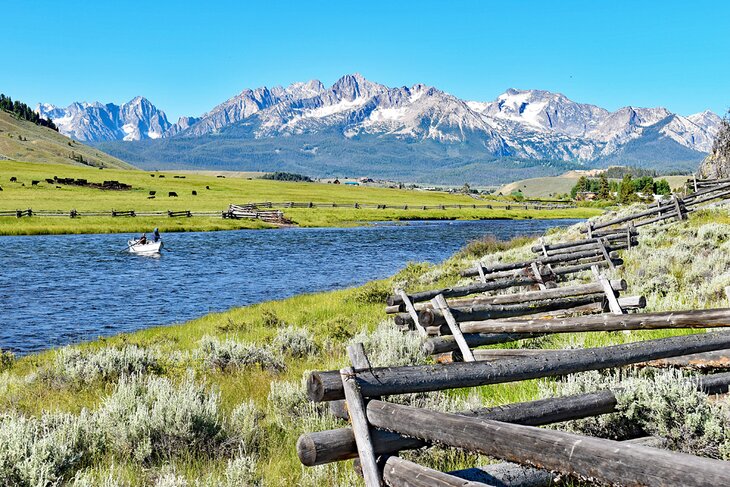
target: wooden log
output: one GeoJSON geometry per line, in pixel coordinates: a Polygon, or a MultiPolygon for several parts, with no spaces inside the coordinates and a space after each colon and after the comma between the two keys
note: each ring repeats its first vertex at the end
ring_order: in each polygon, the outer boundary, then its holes
{"type": "Polygon", "coordinates": [[[509,462],[503,462],[501,463],[449,472],[449,474],[462,479],[477,482],[483,482],[490,486],[507,487],[550,487],[557,484],[557,475],[545,470],[524,466],[509,462]]]}
{"type": "Polygon", "coordinates": [[[379,469],[377,465],[371,438],[370,428],[365,413],[365,403],[358,385],[355,371],[369,368],[369,363],[366,357],[362,344],[347,347],[353,367],[341,369],[340,374],[345,397],[347,403],[357,448],[358,455],[362,463],[363,471],[366,487],[379,487],[383,485],[379,469]]]}
{"type": "MultiPolygon", "coordinates": [[[[551,244],[545,244],[545,251],[569,249],[580,246],[595,244],[599,239],[595,238],[567,242],[563,242],[551,244]]],[[[609,239],[609,241],[625,239],[626,235],[626,232],[619,232],[604,236],[609,239]]],[[[531,251],[535,253],[539,253],[543,252],[542,248],[539,244],[531,247],[531,251]]],[[[638,235],[638,231],[634,229],[630,234],[632,237],[638,235]]]]}
{"type": "MultiPolygon", "coordinates": [[[[640,219],[644,217],[655,215],[661,212],[665,211],[671,207],[671,203],[666,205],[661,205],[650,209],[625,216],[604,222],[597,223],[593,222],[592,228],[594,231],[593,236],[595,236],[595,230],[598,230],[616,225],[627,222],[640,219]]],[[[581,229],[581,233],[587,233],[587,229],[581,229]]]]}
{"type": "MultiPolygon", "coordinates": [[[[511,279],[505,282],[474,283],[469,285],[418,292],[407,294],[413,303],[432,300],[435,296],[441,294],[446,298],[466,296],[473,294],[516,286],[524,286],[534,284],[534,279],[521,277],[511,279]]],[[[387,305],[390,306],[403,303],[402,297],[396,295],[392,295],[387,298],[387,305]]]]}
{"type": "MultiPolygon", "coordinates": [[[[621,250],[638,245],[638,238],[631,238],[630,243],[627,240],[625,231],[620,234],[612,234],[613,238],[620,235],[621,239],[608,240],[608,244],[605,244],[608,250],[621,250]]],[[[592,243],[573,247],[565,249],[547,250],[547,256],[561,255],[572,252],[580,252],[600,248],[599,244],[597,243],[592,243]]],[[[600,239],[593,239],[599,241],[607,238],[603,237],[600,239]]]]}
{"type": "Polygon", "coordinates": [[[473,333],[562,333],[654,329],[730,327],[730,308],[718,308],[720,309],[680,311],[616,315],[606,314],[555,319],[488,320],[482,322],[474,321],[470,322],[466,321],[459,323],[464,334],[473,333]]]}
{"type": "MultiPolygon", "coordinates": [[[[536,426],[589,417],[615,412],[617,400],[613,392],[607,389],[596,392],[510,404],[502,406],[465,411],[457,414],[466,416],[490,419],[512,423],[536,426]]],[[[352,428],[338,428],[338,429],[302,434],[297,442],[297,453],[300,460],[306,467],[355,458],[357,454],[357,448],[352,428]]],[[[427,445],[424,441],[406,437],[379,429],[372,429],[373,446],[376,454],[388,454],[404,450],[420,448],[427,445]]]]}
{"type": "MultiPolygon", "coordinates": [[[[484,362],[457,363],[438,365],[407,366],[384,368],[375,368],[358,374],[358,383],[364,396],[368,397],[434,391],[556,376],[592,370],[600,370],[675,356],[730,348],[730,332],[714,332],[636,342],[593,349],[573,350],[547,360],[534,360],[529,358],[506,360],[494,363],[484,362]]],[[[307,382],[308,397],[314,402],[331,401],[345,398],[339,371],[320,371],[310,373],[307,382]]]]}
{"type": "MultiPolygon", "coordinates": [[[[594,392],[551,398],[466,411],[458,413],[467,416],[490,419],[511,423],[539,426],[616,412],[617,399],[612,391],[605,389],[594,392]]],[[[356,442],[351,427],[302,434],[297,443],[297,453],[300,460],[304,465],[311,466],[355,458],[357,454],[356,442]]],[[[372,438],[375,454],[389,454],[404,450],[417,449],[427,445],[424,441],[377,429],[372,429],[372,438]]],[[[700,376],[696,378],[699,389],[708,394],[726,394],[730,386],[730,372],[700,376]]],[[[347,420],[346,408],[335,407],[339,412],[336,417],[347,420]]],[[[341,405],[343,401],[332,401],[330,407],[334,404],[341,405]]]]}
{"type": "MultiPolygon", "coordinates": [[[[532,262],[535,262],[542,265],[573,261],[598,256],[603,256],[601,249],[592,249],[580,252],[561,254],[548,257],[538,257],[533,261],[523,262],[514,262],[490,265],[491,266],[482,266],[485,273],[490,273],[518,269],[529,267],[532,262]]],[[[479,274],[478,269],[475,267],[465,270],[459,274],[463,277],[473,277],[479,274]]],[[[611,251],[611,258],[617,258],[618,254],[611,251]]]]}
{"type": "MultiPolygon", "coordinates": [[[[476,305],[460,308],[450,307],[451,314],[457,322],[469,321],[486,320],[534,314],[561,309],[572,308],[602,301],[606,298],[602,292],[587,295],[552,299],[507,305],[476,305]]],[[[424,327],[438,325],[446,323],[443,313],[439,310],[428,308],[418,312],[419,323],[424,327]]]]}
{"type": "MultiPolygon", "coordinates": [[[[498,305],[517,304],[551,299],[572,297],[600,293],[604,291],[604,287],[601,283],[596,282],[587,284],[559,287],[543,290],[531,291],[520,293],[507,294],[492,296],[480,296],[472,298],[458,299],[449,300],[449,306],[458,308],[476,305],[498,305]]],[[[616,291],[621,291],[626,290],[627,286],[626,281],[622,279],[610,280],[611,288],[616,291]]],[[[420,311],[432,307],[431,303],[427,302],[424,302],[414,305],[416,311],[420,311]]],[[[393,312],[405,311],[405,305],[387,307],[385,311],[392,310],[397,310],[393,312]]]]}
{"type": "MultiPolygon", "coordinates": [[[[421,336],[426,336],[427,333],[424,327],[419,323],[418,316],[417,312],[413,305],[410,301],[408,295],[403,290],[399,290],[398,293],[409,316],[414,323],[417,330],[421,336]]],[[[442,295],[437,295],[441,296],[442,301],[443,299],[442,295]]]]}
{"type": "MultiPolygon", "coordinates": [[[[463,297],[468,295],[515,287],[530,286],[536,283],[534,277],[528,276],[515,276],[502,280],[483,283],[479,282],[467,285],[450,288],[446,288],[412,293],[408,295],[412,303],[428,301],[439,294],[443,294],[445,298],[463,297]]],[[[584,271],[590,269],[591,265],[596,264],[600,266],[605,266],[606,264],[602,256],[595,256],[594,258],[577,264],[561,267],[552,267],[552,274],[562,276],[584,271]]],[[[392,306],[402,304],[403,302],[400,296],[392,295],[387,298],[387,305],[392,306]]],[[[612,258],[614,265],[618,266],[623,264],[623,260],[618,258],[612,258]]],[[[544,280],[550,274],[544,274],[544,280]]]]}
{"type": "MultiPolygon", "coordinates": [[[[471,348],[488,345],[511,342],[528,338],[533,338],[543,336],[539,334],[478,334],[470,333],[464,335],[464,339],[471,348]]],[[[428,339],[422,343],[421,350],[425,353],[430,355],[448,352],[458,350],[458,346],[452,336],[441,336],[428,339]]]]}
{"type": "Polygon", "coordinates": [[[419,465],[413,462],[394,456],[388,456],[381,459],[383,474],[383,479],[386,485],[393,487],[494,487],[487,484],[463,479],[452,475],[419,465]]]}
{"type": "MultiPolygon", "coordinates": [[[[449,472],[449,474],[466,480],[486,483],[490,485],[502,487],[548,487],[558,484],[558,476],[548,471],[507,462],[501,463],[449,472]]],[[[654,437],[643,437],[624,441],[621,443],[632,444],[638,444],[655,448],[664,448],[666,443],[662,438],[654,437]]]]}
{"type": "Polygon", "coordinates": [[[716,460],[605,439],[593,438],[559,431],[444,413],[372,400],[367,406],[367,416],[370,423],[384,429],[480,453],[511,462],[536,466],[570,475],[576,475],[611,484],[655,486],[702,487],[725,485],[730,474],[730,462],[716,460]]]}
{"type": "MultiPolygon", "coordinates": [[[[472,355],[476,361],[490,361],[490,362],[507,359],[513,359],[527,357],[544,358],[554,356],[565,352],[567,350],[535,349],[525,349],[520,348],[516,349],[480,349],[472,350],[472,355]]],[[[464,362],[461,352],[457,350],[452,352],[441,358],[440,363],[460,362],[464,362]]]]}
{"type": "MultiPolygon", "coordinates": [[[[451,333],[459,347],[463,361],[472,362],[475,360],[473,355],[460,330],[459,325],[452,314],[448,304],[442,295],[437,295],[432,302],[434,307],[437,308],[441,315],[445,320],[449,328],[451,333]]],[[[420,323],[420,317],[418,317],[419,321],[420,323]]]]}
{"type": "Polygon", "coordinates": [[[721,350],[717,351],[707,352],[702,353],[685,355],[682,356],[655,360],[640,365],[644,365],[652,367],[673,367],[689,369],[706,370],[730,369],[730,350],[721,350]]]}

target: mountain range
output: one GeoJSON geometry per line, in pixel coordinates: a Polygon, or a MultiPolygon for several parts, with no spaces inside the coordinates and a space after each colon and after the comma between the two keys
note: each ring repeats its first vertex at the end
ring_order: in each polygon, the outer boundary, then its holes
{"type": "Polygon", "coordinates": [[[355,74],[343,76],[329,88],[315,80],[283,87],[247,89],[197,117],[182,117],[174,124],[145,98],[138,97],[125,104],[75,103],[64,109],[41,103],[37,112],[52,119],[61,132],[75,139],[95,144],[118,157],[146,168],[180,167],[243,170],[291,170],[316,176],[363,175],[423,181],[495,183],[518,177],[553,174],[568,169],[624,164],[663,170],[693,170],[710,150],[721,118],[709,111],[682,117],[664,108],[624,107],[612,112],[597,106],[574,102],[561,94],[538,90],[507,90],[492,101],[465,101],[434,87],[418,84],[408,87],[388,87],[355,74]]]}

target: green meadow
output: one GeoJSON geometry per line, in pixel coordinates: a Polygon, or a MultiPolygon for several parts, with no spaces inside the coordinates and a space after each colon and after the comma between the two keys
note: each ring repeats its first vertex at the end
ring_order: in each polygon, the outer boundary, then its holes
{"type": "MultiPolygon", "coordinates": [[[[160,212],[186,210],[197,212],[220,212],[232,204],[244,204],[252,202],[302,202],[352,204],[375,204],[419,206],[484,204],[490,201],[478,201],[466,195],[373,187],[312,183],[279,182],[255,178],[246,173],[214,175],[210,173],[103,169],[69,165],[0,161],[0,210],[28,209],[68,212],[73,209],[82,212],[125,210],[160,212]],[[83,179],[95,183],[112,180],[131,185],[133,189],[118,191],[47,183],[53,177],[83,179]],[[175,192],[178,197],[168,197],[169,192],[175,192]],[[33,180],[40,181],[36,186],[32,185],[33,180]],[[9,182],[13,176],[18,182],[9,182]]],[[[170,218],[166,216],[128,218],[82,217],[74,219],[62,217],[0,218],[0,234],[10,235],[33,234],[129,232],[156,226],[162,231],[200,231],[245,228],[265,228],[272,226],[249,220],[226,221],[218,217],[170,218]]],[[[435,219],[585,218],[599,214],[601,210],[590,208],[579,208],[548,210],[510,209],[383,210],[346,208],[313,208],[309,209],[284,209],[286,217],[303,227],[341,226],[358,225],[369,221],[435,219]]]]}

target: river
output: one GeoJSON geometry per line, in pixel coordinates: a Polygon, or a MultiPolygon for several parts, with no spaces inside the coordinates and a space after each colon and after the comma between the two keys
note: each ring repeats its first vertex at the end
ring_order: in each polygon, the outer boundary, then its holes
{"type": "Polygon", "coordinates": [[[364,227],[311,229],[293,228],[265,231],[250,230],[167,234],[162,236],[169,251],[158,257],[137,256],[121,251],[130,235],[115,234],[0,237],[0,348],[22,354],[108,335],[189,320],[209,313],[268,300],[286,298],[300,293],[323,291],[357,285],[394,274],[409,261],[441,262],[470,241],[488,234],[504,240],[519,235],[538,235],[553,227],[573,224],[580,220],[536,220],[438,221],[376,224],[364,227]]]}

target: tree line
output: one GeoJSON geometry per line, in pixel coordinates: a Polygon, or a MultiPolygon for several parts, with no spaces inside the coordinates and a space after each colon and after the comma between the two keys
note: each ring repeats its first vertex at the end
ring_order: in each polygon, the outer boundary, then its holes
{"type": "Polygon", "coordinates": [[[18,101],[13,101],[10,97],[0,93],[0,108],[13,114],[17,117],[31,122],[37,125],[43,126],[58,131],[58,129],[54,123],[49,119],[42,118],[30,107],[26,104],[18,101]]]}
{"type": "Polygon", "coordinates": [[[571,196],[574,200],[580,193],[594,193],[597,199],[602,200],[614,200],[620,203],[629,203],[644,200],[653,200],[653,195],[668,195],[672,192],[670,186],[666,179],[655,180],[652,176],[643,176],[635,178],[630,174],[625,174],[621,181],[610,181],[606,174],[602,173],[598,178],[589,178],[581,176],[571,191],[571,196]]]}

